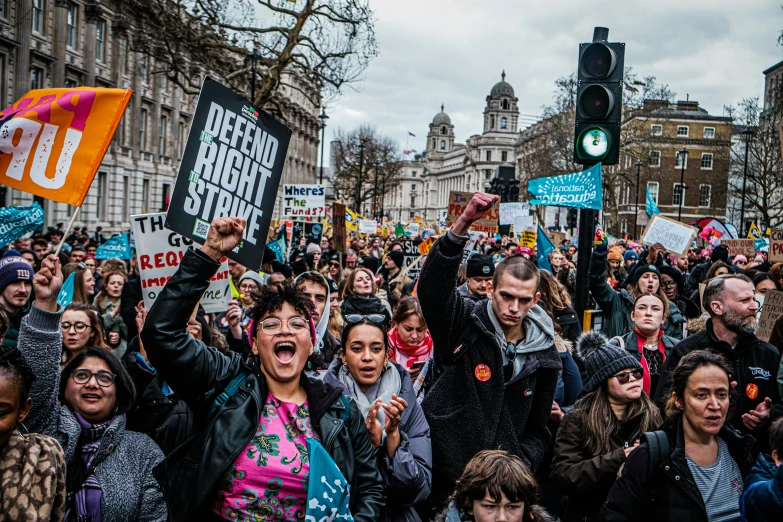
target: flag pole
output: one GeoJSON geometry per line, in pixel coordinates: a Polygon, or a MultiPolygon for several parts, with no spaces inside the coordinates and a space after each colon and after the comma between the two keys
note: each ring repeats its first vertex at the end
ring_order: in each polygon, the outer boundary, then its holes
{"type": "Polygon", "coordinates": [[[76,217],[81,207],[76,207],[74,212],[68,224],[63,233],[62,238],[56,249],[54,256],[58,256],[61,250],[63,244],[74,223],[76,217]]]}

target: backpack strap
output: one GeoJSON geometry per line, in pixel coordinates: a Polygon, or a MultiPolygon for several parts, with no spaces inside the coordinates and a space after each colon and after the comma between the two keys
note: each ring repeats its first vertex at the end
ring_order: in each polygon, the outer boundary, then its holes
{"type": "Polygon", "coordinates": [[[214,413],[234,395],[235,395],[241,386],[247,379],[249,377],[250,373],[243,371],[233,378],[222,392],[217,396],[210,409],[208,417],[212,417],[214,413]]]}
{"type": "MultiPolygon", "coordinates": [[[[649,451],[648,466],[650,477],[655,474],[666,459],[668,459],[672,452],[667,434],[663,431],[660,430],[652,432],[645,432],[641,438],[641,442],[647,442],[649,451]]],[[[650,499],[654,504],[659,498],[659,484],[655,481],[651,481],[650,499]]]]}
{"type": "Polygon", "coordinates": [[[624,350],[625,348],[625,343],[622,336],[616,336],[612,338],[611,337],[610,342],[615,341],[619,344],[620,348],[624,350]]]}

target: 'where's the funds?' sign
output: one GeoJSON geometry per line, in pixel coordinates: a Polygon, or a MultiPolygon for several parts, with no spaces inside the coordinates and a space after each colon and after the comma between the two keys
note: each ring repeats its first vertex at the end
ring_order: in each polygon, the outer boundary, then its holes
{"type": "Polygon", "coordinates": [[[247,222],[242,243],[227,256],[252,270],[258,270],[261,264],[268,231],[292,131],[230,89],[207,77],[203,84],[181,162],[166,221],[166,227],[200,243],[204,243],[211,221],[216,218],[232,216],[244,218],[247,222]]]}

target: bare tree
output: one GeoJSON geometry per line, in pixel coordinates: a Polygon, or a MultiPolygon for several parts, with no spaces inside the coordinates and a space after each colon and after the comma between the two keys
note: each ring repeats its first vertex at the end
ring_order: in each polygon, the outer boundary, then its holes
{"type": "Polygon", "coordinates": [[[334,171],[332,179],[337,200],[341,200],[360,213],[364,202],[380,195],[382,188],[382,177],[385,173],[386,192],[398,185],[402,167],[399,144],[393,139],[378,133],[373,126],[365,124],[348,132],[338,128],[335,133],[336,146],[333,150],[333,163],[334,171]],[[358,205],[356,203],[359,182],[360,164],[362,164],[361,175],[362,182],[358,205]],[[375,181],[375,161],[379,161],[377,191],[375,181]],[[363,159],[359,144],[364,144],[363,159]]]}
{"type": "Polygon", "coordinates": [[[201,72],[207,72],[239,92],[249,94],[254,60],[256,67],[256,86],[254,103],[277,113],[279,108],[274,96],[282,84],[300,92],[317,107],[321,101],[321,96],[330,99],[338,95],[344,87],[360,79],[370,60],[378,54],[374,31],[374,15],[367,0],[305,0],[298,5],[285,0],[122,0],[126,23],[133,26],[132,50],[149,54],[154,60],[156,73],[164,74],[190,94],[198,94],[201,72]],[[300,83],[287,81],[291,74],[299,75],[312,89],[302,88],[300,83]]]}

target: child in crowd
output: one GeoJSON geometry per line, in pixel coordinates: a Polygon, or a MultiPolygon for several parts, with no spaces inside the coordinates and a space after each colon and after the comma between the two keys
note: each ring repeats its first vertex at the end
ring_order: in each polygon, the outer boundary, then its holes
{"type": "Polygon", "coordinates": [[[746,478],[745,489],[740,502],[740,509],[743,522],[761,522],[775,520],[780,520],[783,515],[783,455],[783,418],[779,418],[770,426],[769,433],[771,455],[761,454],[757,457],[756,464],[746,478]]]}

